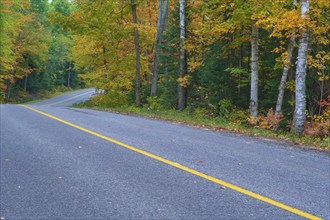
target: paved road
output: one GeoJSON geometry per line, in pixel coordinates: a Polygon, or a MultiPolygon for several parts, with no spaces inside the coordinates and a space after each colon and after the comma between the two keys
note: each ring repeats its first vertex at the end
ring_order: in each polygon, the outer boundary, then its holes
{"type": "Polygon", "coordinates": [[[77,109],[66,107],[75,102],[84,100],[92,95],[93,90],[83,90],[63,95],[46,101],[28,105],[29,108],[17,105],[1,105],[1,149],[0,154],[1,164],[0,215],[6,219],[241,219],[302,219],[310,214],[324,219],[330,219],[330,158],[328,153],[301,149],[289,145],[227,132],[220,133],[179,125],[174,123],[85,109],[77,109]],[[232,187],[229,183],[233,184],[239,188],[232,187]],[[295,208],[287,210],[289,206],[295,208]]]}

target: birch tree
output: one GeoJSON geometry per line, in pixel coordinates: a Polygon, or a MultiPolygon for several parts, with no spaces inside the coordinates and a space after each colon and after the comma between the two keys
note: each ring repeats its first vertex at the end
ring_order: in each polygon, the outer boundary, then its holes
{"type": "MultiPolygon", "coordinates": [[[[300,135],[303,131],[304,127],[304,123],[306,119],[306,82],[305,84],[306,78],[307,62],[308,38],[308,34],[309,36],[307,25],[300,30],[300,38],[299,42],[297,62],[296,71],[296,89],[295,96],[296,102],[295,106],[294,125],[295,132],[300,135]]],[[[301,18],[304,19],[308,18],[309,6],[309,0],[301,0],[301,18]]]]}
{"type": "Polygon", "coordinates": [[[255,24],[252,27],[251,47],[251,81],[250,100],[250,115],[255,118],[258,114],[258,29],[255,24]]]}
{"type": "MultiPolygon", "coordinates": [[[[185,38],[185,0],[179,0],[180,6],[180,41],[179,60],[179,79],[183,79],[185,75],[186,71],[186,65],[185,38]]],[[[181,111],[185,108],[186,104],[186,87],[179,82],[178,89],[178,110],[181,111]]]]}
{"type": "MultiPolygon", "coordinates": [[[[287,79],[288,73],[290,69],[291,61],[296,38],[295,34],[295,30],[293,30],[292,34],[289,41],[287,52],[288,55],[287,56],[284,64],[283,71],[279,88],[279,92],[278,96],[277,101],[275,112],[275,117],[277,118],[280,116],[282,109],[283,100],[284,96],[285,87],[287,79]]],[[[295,9],[297,4],[297,0],[294,0],[293,8],[295,9]]]]}

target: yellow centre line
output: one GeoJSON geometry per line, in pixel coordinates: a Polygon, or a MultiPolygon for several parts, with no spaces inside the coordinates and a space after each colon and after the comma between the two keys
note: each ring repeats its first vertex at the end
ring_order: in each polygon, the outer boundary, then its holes
{"type": "Polygon", "coordinates": [[[238,192],[269,204],[280,208],[300,216],[304,217],[308,219],[323,219],[316,216],[300,210],[288,205],[282,203],[261,195],[253,192],[232,184],[216,178],[187,167],[166,159],[147,152],[134,147],[116,140],[95,132],[79,126],[46,113],[38,110],[29,106],[21,105],[21,106],[53,119],[80,130],[95,136],[116,144],[122,147],[126,148],[135,152],[156,160],[162,162],[171,166],[187,172],[205,179],[218,184],[226,187],[238,192]]]}

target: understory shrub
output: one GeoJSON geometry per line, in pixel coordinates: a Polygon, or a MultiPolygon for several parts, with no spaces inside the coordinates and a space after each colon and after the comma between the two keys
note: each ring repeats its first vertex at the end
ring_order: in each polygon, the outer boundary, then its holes
{"type": "Polygon", "coordinates": [[[314,117],[310,117],[309,116],[310,120],[305,122],[304,130],[304,134],[310,136],[315,137],[319,137],[321,140],[327,137],[329,137],[330,133],[330,107],[329,109],[327,108],[320,116],[316,115],[312,116],[314,117]]]}
{"type": "Polygon", "coordinates": [[[256,117],[249,117],[247,120],[249,124],[256,128],[260,128],[269,130],[274,129],[272,130],[277,130],[281,121],[283,120],[283,116],[281,115],[278,117],[275,116],[273,109],[269,109],[267,115],[265,116],[261,115],[256,117]]]}

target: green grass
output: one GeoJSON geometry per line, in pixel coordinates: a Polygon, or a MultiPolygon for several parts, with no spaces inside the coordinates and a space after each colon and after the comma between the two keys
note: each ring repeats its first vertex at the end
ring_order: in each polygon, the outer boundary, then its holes
{"type": "Polygon", "coordinates": [[[83,108],[87,108],[104,111],[107,111],[124,114],[141,116],[151,118],[164,120],[171,121],[201,128],[218,131],[226,130],[243,134],[253,136],[278,140],[289,142],[295,145],[310,148],[310,147],[325,150],[330,150],[330,138],[328,137],[322,140],[318,138],[306,136],[299,137],[299,136],[290,132],[274,132],[273,130],[269,130],[257,128],[255,128],[248,124],[243,122],[237,122],[235,123],[223,117],[209,117],[203,116],[187,111],[179,112],[173,109],[165,110],[156,110],[152,111],[146,107],[139,108],[134,106],[125,106],[113,108],[109,108],[94,106],[90,100],[86,102],[73,105],[73,107],[83,108]]]}

